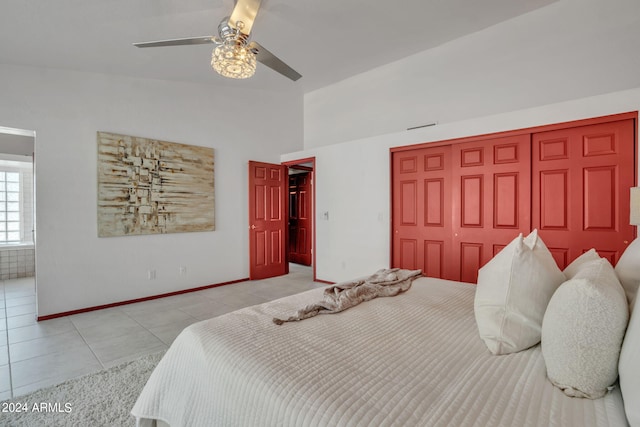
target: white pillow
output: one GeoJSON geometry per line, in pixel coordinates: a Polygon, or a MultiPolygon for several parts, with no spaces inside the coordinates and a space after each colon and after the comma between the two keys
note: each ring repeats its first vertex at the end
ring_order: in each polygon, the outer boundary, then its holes
{"type": "Polygon", "coordinates": [[[623,290],[610,263],[605,258],[584,264],[573,279],[567,281],[560,286],[551,299],[544,317],[542,328],[542,353],[547,369],[547,374],[552,383],[561,389],[569,396],[595,399],[603,396],[618,377],[618,361],[623,338],[628,319],[628,307],[623,290]]]}
{"type": "Polygon", "coordinates": [[[572,279],[575,275],[584,264],[589,262],[598,260],[601,258],[594,248],[593,248],[578,257],[563,270],[563,272],[567,279],[572,279]]]}
{"type": "Polygon", "coordinates": [[[625,250],[615,266],[615,271],[625,291],[630,308],[633,309],[634,299],[640,285],[640,239],[636,238],[625,250]]]}
{"type": "Polygon", "coordinates": [[[631,314],[622,346],[618,366],[620,387],[625,405],[625,410],[630,426],[640,426],[640,385],[640,311],[639,304],[637,304],[631,314]]]}
{"type": "Polygon", "coordinates": [[[524,240],[521,234],[504,248],[491,260],[479,270],[478,281],[474,304],[474,311],[480,335],[492,354],[506,354],[521,351],[540,342],[542,320],[548,303],[555,290],[566,279],[535,230],[524,240]]]}

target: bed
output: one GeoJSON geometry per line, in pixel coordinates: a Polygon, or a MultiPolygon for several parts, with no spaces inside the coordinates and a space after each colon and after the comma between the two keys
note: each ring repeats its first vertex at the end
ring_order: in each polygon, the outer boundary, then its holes
{"type": "Polygon", "coordinates": [[[548,380],[540,345],[513,354],[497,356],[491,354],[479,336],[474,315],[474,295],[477,288],[472,284],[422,277],[415,280],[408,291],[394,297],[374,299],[337,314],[319,316],[278,326],[271,321],[275,317],[284,317],[321,297],[321,288],[237,311],[190,326],[178,336],[150,378],[132,411],[140,426],[164,425],[177,426],[576,426],[628,426],[620,389],[615,387],[600,399],[570,398],[548,380]]]}

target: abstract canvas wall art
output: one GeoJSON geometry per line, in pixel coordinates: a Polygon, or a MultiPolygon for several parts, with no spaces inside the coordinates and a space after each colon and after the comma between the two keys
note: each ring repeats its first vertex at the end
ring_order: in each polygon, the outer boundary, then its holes
{"type": "Polygon", "coordinates": [[[214,150],[210,148],[189,145],[138,137],[98,132],[98,237],[205,231],[214,231],[214,150]]]}

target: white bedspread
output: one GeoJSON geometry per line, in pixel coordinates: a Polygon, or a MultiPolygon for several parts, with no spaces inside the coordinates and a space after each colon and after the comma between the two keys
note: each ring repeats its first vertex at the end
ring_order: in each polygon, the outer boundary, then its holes
{"type": "Polygon", "coordinates": [[[618,388],[598,401],[567,397],[547,380],[539,346],[519,353],[502,356],[492,356],[479,337],[473,314],[474,286],[431,278],[416,279],[410,290],[399,296],[372,300],[338,314],[311,318],[304,321],[276,326],[271,319],[289,314],[302,305],[317,300],[323,290],[318,289],[238,311],[190,326],[179,335],[150,378],[132,411],[143,426],[150,419],[162,420],[172,426],[535,426],[627,426],[618,388]]]}

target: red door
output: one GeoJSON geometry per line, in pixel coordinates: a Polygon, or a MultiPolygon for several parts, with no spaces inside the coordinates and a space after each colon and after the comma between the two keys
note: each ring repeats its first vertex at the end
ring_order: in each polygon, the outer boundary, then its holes
{"type": "Polygon", "coordinates": [[[532,182],[533,226],[539,229],[541,236],[553,254],[561,269],[585,251],[595,248],[601,256],[608,258],[614,266],[626,246],[634,237],[634,227],[629,224],[629,188],[634,186],[634,120],[617,121],[533,134],[532,160],[533,176],[532,182]]]}
{"type": "Polygon", "coordinates": [[[307,172],[295,174],[289,176],[289,261],[300,264],[310,266],[311,264],[311,197],[311,174],[307,172]]]}
{"type": "Polygon", "coordinates": [[[451,195],[451,146],[440,146],[393,153],[392,166],[392,221],[393,225],[392,266],[410,269],[421,269],[427,277],[450,278],[456,274],[457,268],[451,261],[451,195]]]}
{"type": "Polygon", "coordinates": [[[453,279],[476,284],[478,270],[498,252],[520,233],[527,234],[531,226],[530,201],[530,135],[526,134],[452,145],[452,171],[454,182],[452,186],[453,228],[453,259],[460,267],[453,279]]]}
{"type": "Polygon", "coordinates": [[[286,254],[285,238],[287,221],[285,196],[288,182],[286,166],[282,165],[249,161],[249,236],[250,258],[250,280],[260,279],[282,275],[288,273],[288,265],[286,254]]]}

